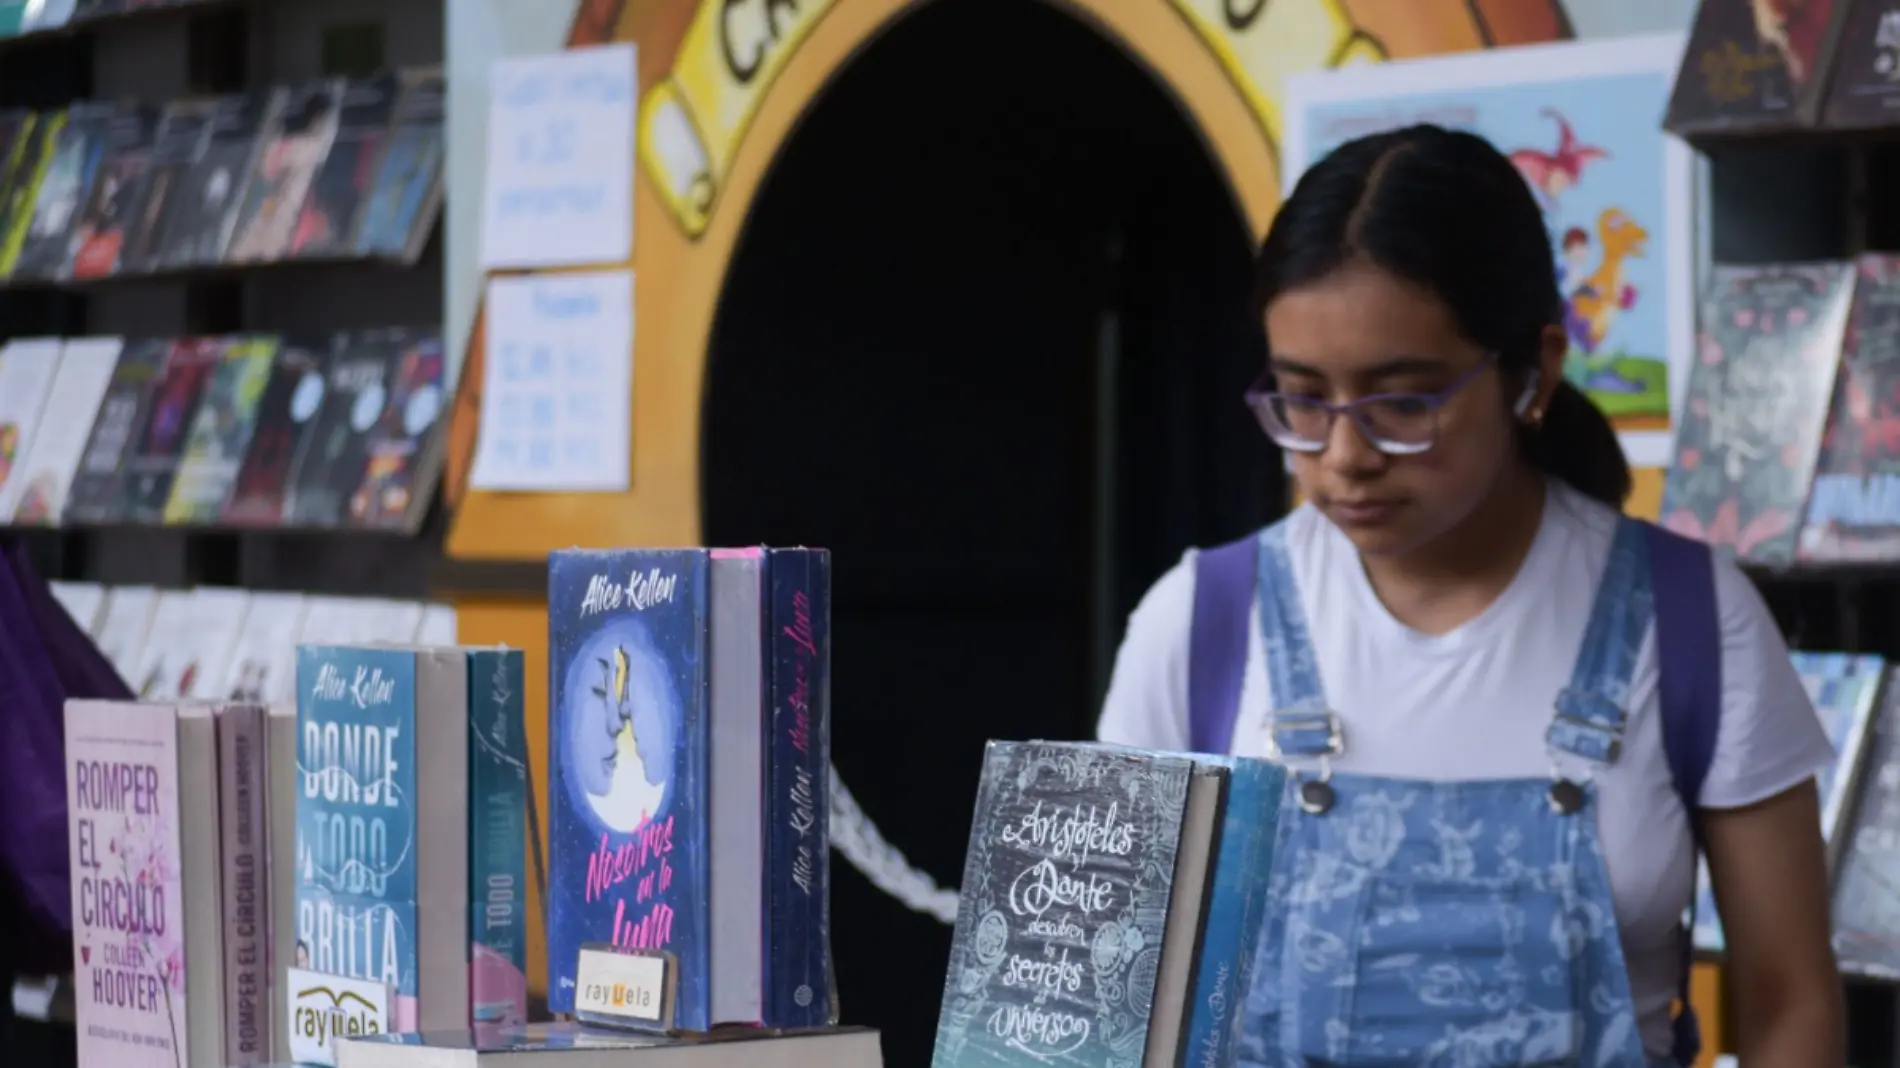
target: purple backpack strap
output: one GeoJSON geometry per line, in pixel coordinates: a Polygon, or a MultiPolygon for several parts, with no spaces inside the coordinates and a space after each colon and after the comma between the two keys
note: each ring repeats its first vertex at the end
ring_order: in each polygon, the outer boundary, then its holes
{"type": "Polygon", "coordinates": [[[1190,644],[1189,681],[1189,749],[1199,753],[1226,754],[1231,746],[1247,652],[1249,614],[1254,598],[1258,534],[1197,553],[1190,644]]]}
{"type": "MultiPolygon", "coordinates": [[[[1655,607],[1660,704],[1664,745],[1674,784],[1688,818],[1697,854],[1703,843],[1698,815],[1700,793],[1714,755],[1722,711],[1722,646],[1710,548],[1705,544],[1646,523],[1655,607]]],[[[1690,921],[1682,936],[1681,1013],[1675,1020],[1674,1055],[1680,1065],[1692,1065],[1701,1049],[1699,1026],[1689,998],[1693,951],[1693,895],[1690,921]]]]}

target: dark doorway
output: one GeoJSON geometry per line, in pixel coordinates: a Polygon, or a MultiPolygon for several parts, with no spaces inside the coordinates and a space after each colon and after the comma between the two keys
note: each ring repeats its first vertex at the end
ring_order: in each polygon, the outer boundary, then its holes
{"type": "MultiPolygon", "coordinates": [[[[1059,7],[1014,0],[938,0],[903,20],[837,77],[783,149],[754,204],[724,290],[710,352],[703,454],[708,544],[813,544],[834,550],[834,763],[891,842],[944,886],[958,886],[984,739],[1088,737],[1125,613],[1186,546],[1236,536],[1268,518],[1279,469],[1238,399],[1263,357],[1247,300],[1251,238],[1223,178],[1176,101],[1118,47],[1059,7]]],[[[928,1064],[951,931],[889,899],[834,856],[833,937],[845,1021],[883,1028],[887,1064],[928,1064]]]]}

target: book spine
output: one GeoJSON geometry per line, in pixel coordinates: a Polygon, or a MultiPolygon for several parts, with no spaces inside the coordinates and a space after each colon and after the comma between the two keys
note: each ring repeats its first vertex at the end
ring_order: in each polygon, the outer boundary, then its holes
{"type": "Polygon", "coordinates": [[[829,698],[829,556],[824,550],[772,550],[768,566],[771,595],[771,625],[767,640],[771,667],[767,781],[767,1021],[770,1026],[793,1028],[826,1026],[831,1020],[828,916],[829,698]]]}
{"type": "Polygon", "coordinates": [[[266,790],[264,784],[266,749],[262,709],[254,706],[233,706],[219,710],[216,722],[220,787],[219,797],[224,935],[225,1014],[229,1024],[225,1038],[225,1064],[235,1066],[262,1064],[271,1060],[271,1017],[268,1000],[270,900],[268,878],[266,790]]]}
{"type": "Polygon", "coordinates": [[[1182,1068],[1223,1068],[1234,1063],[1238,1051],[1239,1029],[1254,962],[1254,951],[1265,912],[1266,880],[1259,874],[1270,869],[1285,778],[1283,770],[1263,761],[1235,760],[1231,773],[1228,800],[1217,852],[1182,1050],[1182,1068]]]}
{"type": "Polygon", "coordinates": [[[527,762],[523,694],[523,654],[517,650],[483,650],[470,652],[469,784],[471,813],[469,857],[470,1016],[473,1025],[512,1025],[527,1021],[525,873],[527,762]]]}

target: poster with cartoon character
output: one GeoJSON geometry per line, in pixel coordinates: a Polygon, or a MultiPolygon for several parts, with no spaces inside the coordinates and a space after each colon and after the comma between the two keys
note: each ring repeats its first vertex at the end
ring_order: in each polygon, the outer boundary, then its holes
{"type": "Polygon", "coordinates": [[[1631,463],[1642,468],[1668,465],[1673,411],[1686,381],[1694,339],[1695,205],[1696,168],[1691,150],[1659,128],[1684,38],[1669,34],[1599,42],[1567,42],[1413,60],[1301,76],[1288,81],[1287,131],[1281,164],[1290,184],[1309,165],[1346,140],[1423,121],[1479,133],[1505,152],[1529,184],[1544,211],[1570,339],[1565,374],[1611,417],[1631,463]]]}

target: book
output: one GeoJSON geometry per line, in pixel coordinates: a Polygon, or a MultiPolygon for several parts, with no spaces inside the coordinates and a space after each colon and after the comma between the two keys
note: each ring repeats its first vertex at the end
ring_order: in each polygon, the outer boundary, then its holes
{"type": "Polygon", "coordinates": [[[125,516],[124,469],[132,456],[172,345],[166,340],[134,340],[124,346],[87,437],[78,468],[67,491],[67,505],[63,517],[67,524],[116,522],[125,516]]]}
{"type": "Polygon", "coordinates": [[[1661,511],[1663,526],[1732,552],[1747,562],[1781,564],[1793,559],[1838,370],[1855,269],[1851,263],[1808,263],[1714,268],[1703,308],[1695,360],[1678,419],[1674,459],[1666,480],[1661,511]]]}
{"type": "Polygon", "coordinates": [[[710,1017],[714,1023],[767,1024],[766,977],[760,963],[770,961],[767,930],[775,917],[768,907],[766,819],[772,796],[767,789],[766,741],[768,733],[762,707],[771,696],[772,664],[766,653],[767,636],[776,637],[763,549],[712,549],[708,571],[709,674],[707,726],[710,741],[708,757],[709,837],[720,846],[725,864],[709,882],[707,934],[710,1017]]]}
{"type": "Polygon", "coordinates": [[[70,106],[66,121],[57,133],[12,272],[13,279],[52,280],[67,276],[72,228],[90,192],[118,109],[114,105],[85,102],[70,106]]]}
{"type": "Polygon", "coordinates": [[[401,86],[400,76],[392,70],[347,82],[341,97],[337,130],[327,155],[317,169],[299,216],[291,245],[291,255],[301,258],[330,258],[353,254],[356,225],[367,199],[390,127],[394,105],[401,86]]]}
{"type": "Polygon", "coordinates": [[[282,338],[279,343],[271,375],[258,404],[255,429],[221,518],[225,523],[241,526],[274,526],[284,519],[294,464],[316,423],[326,390],[327,351],[322,347],[282,338]]]}
{"type": "Polygon", "coordinates": [[[129,104],[118,108],[107,127],[97,174],[73,227],[67,256],[69,277],[80,280],[108,277],[119,272],[122,256],[150,170],[159,129],[160,111],[147,105],[129,104]]]}
{"type": "Polygon", "coordinates": [[[1900,895],[1894,891],[1900,884],[1900,685],[1895,685],[1896,671],[1889,668],[1879,707],[1870,725],[1861,784],[1847,819],[1840,863],[1833,887],[1832,940],[1843,972],[1891,979],[1900,978],[1900,895]]]}
{"type": "Polygon", "coordinates": [[[1233,758],[1226,761],[1230,775],[1194,973],[1194,985],[1181,1044],[1182,1065],[1230,1065],[1257,1057],[1244,1056],[1240,1046],[1247,999],[1252,988],[1257,949],[1266,915],[1268,881],[1262,876],[1273,869],[1276,836],[1287,779],[1285,768],[1265,760],[1233,758]]]}
{"type": "Polygon", "coordinates": [[[159,126],[144,177],[135,188],[128,206],[131,216],[125,243],[121,250],[120,269],[127,273],[143,273],[161,270],[173,265],[169,262],[164,238],[172,216],[185,214],[190,197],[185,195],[190,177],[204,153],[220,104],[214,97],[176,100],[167,105],[159,126]]]}
{"type": "Polygon", "coordinates": [[[442,463],[445,366],[443,346],[440,334],[397,332],[397,350],[385,409],[369,435],[362,479],[349,501],[346,525],[413,532],[421,526],[442,463]]]}
{"type": "Polygon", "coordinates": [[[466,785],[470,815],[468,826],[469,879],[467,888],[470,985],[469,1019],[472,1026],[516,1025],[527,1022],[527,947],[528,933],[526,848],[530,789],[524,699],[525,680],[522,651],[496,648],[467,649],[469,707],[467,713],[469,767],[466,785]]]}
{"type": "Polygon", "coordinates": [[[1886,672],[1884,659],[1877,655],[1836,652],[1797,651],[1792,654],[1794,665],[1804,684],[1837,755],[1836,760],[1817,774],[1816,780],[1820,798],[1823,834],[1829,844],[1830,856],[1838,856],[1839,831],[1849,803],[1858,785],[1871,719],[1877,706],[1880,683],[1886,672]]]}
{"type": "Polygon", "coordinates": [[[65,717],[67,783],[73,892],[75,993],[80,1065],[90,1068],[209,1068],[223,1063],[224,1051],[223,961],[217,755],[214,722],[207,709],[76,700],[67,702],[65,717]]]}
{"type": "Polygon", "coordinates": [[[267,835],[268,807],[265,778],[269,754],[265,707],[255,704],[228,704],[216,708],[222,869],[224,1013],[227,1024],[222,1063],[229,1068],[264,1064],[272,1059],[272,1032],[270,946],[270,894],[267,835]]]}
{"type": "Polygon", "coordinates": [[[96,636],[98,626],[103,613],[107,588],[97,583],[52,580],[47,583],[52,594],[71,619],[82,631],[90,636],[96,636]]]}
{"type": "Polygon", "coordinates": [[[8,342],[0,351],[0,517],[9,517],[24,487],[31,460],[27,450],[34,441],[45,410],[45,400],[57,374],[62,343],[56,338],[28,338],[8,342]]]}
{"type": "Polygon", "coordinates": [[[201,153],[183,176],[181,188],[167,213],[159,256],[164,265],[171,268],[209,266],[223,263],[242,202],[254,174],[263,143],[274,134],[286,94],[282,88],[273,88],[220,97],[212,114],[201,153]]]}
{"type": "Polygon", "coordinates": [[[438,66],[403,71],[401,89],[394,106],[391,131],[370,186],[370,192],[354,237],[358,255],[391,257],[412,265],[419,257],[433,229],[444,193],[446,86],[443,68],[438,66]]]}
{"type": "Polygon", "coordinates": [[[17,159],[13,164],[5,192],[6,202],[0,206],[0,276],[12,277],[34,217],[40,189],[68,120],[67,112],[62,109],[39,113],[29,133],[22,138],[17,159]]]}
{"type": "Polygon", "coordinates": [[[585,942],[667,951],[678,960],[677,1027],[705,1031],[712,1023],[708,983],[709,841],[707,813],[708,559],[704,550],[565,551],[549,554],[550,724],[548,967],[550,1011],[573,1012],[578,951],[585,942]]]}
{"type": "Polygon", "coordinates": [[[1837,130],[1890,126],[1900,114],[1900,0],[1840,0],[1846,11],[1823,105],[1823,125],[1837,130]]]}
{"type": "Polygon", "coordinates": [[[55,375],[44,402],[45,416],[35,431],[25,467],[0,490],[0,518],[8,512],[11,489],[18,486],[10,508],[15,525],[56,525],[63,518],[68,491],[76,477],[92,428],[118,364],[123,342],[120,338],[104,337],[67,340],[58,358],[55,375]]]}
{"type": "Polygon", "coordinates": [[[295,593],[258,592],[251,594],[243,619],[243,625],[231,650],[221,682],[216,689],[217,695],[232,701],[277,703],[294,699],[295,652],[306,609],[306,597],[295,593]]]}
{"type": "Polygon", "coordinates": [[[826,549],[772,548],[766,550],[765,649],[768,657],[765,798],[767,856],[764,868],[768,974],[764,978],[766,1021],[774,1027],[818,1027],[837,1023],[838,1015],[830,956],[829,867],[831,560],[826,549]]]}
{"type": "Polygon", "coordinates": [[[935,1068],[1000,1068],[1032,1062],[1094,1068],[1136,1068],[1144,1063],[1194,765],[1188,757],[1093,746],[991,741],[986,747],[932,1063],[935,1068]],[[1107,986],[1121,992],[1118,1011],[1101,1014],[1096,992],[1107,986]]]}
{"type": "Polygon", "coordinates": [[[125,483],[119,517],[133,522],[154,524],[162,522],[191,427],[208,384],[222,360],[226,344],[219,338],[179,338],[171,343],[124,469],[125,483]]]}
{"type": "Polygon", "coordinates": [[[1797,4],[1762,2],[1758,0],[1703,0],[1697,8],[1664,121],[1665,130],[1690,138],[1782,131],[1814,126],[1819,120],[1828,71],[1832,64],[1847,0],[1808,0],[1797,4]]]}
{"type": "Polygon", "coordinates": [[[389,984],[397,993],[392,1016],[399,1031],[466,1027],[471,1015],[468,664],[464,651],[303,645],[298,651],[298,764],[302,781],[297,804],[297,966],[328,974],[389,984]]]}
{"type": "Polygon", "coordinates": [[[249,594],[247,590],[213,587],[160,591],[149,631],[128,681],[140,699],[175,701],[205,695],[204,682],[220,680],[241,625],[249,594]]]}
{"type": "Polygon", "coordinates": [[[711,1034],[685,1034],[667,1037],[557,1023],[433,1033],[359,1036],[339,1044],[337,1068],[538,1068],[544,1064],[552,1068],[731,1068],[883,1068],[878,1032],[857,1027],[778,1034],[755,1029],[731,1029],[711,1034]]]}
{"type": "Polygon", "coordinates": [[[262,395],[271,374],[278,343],[273,335],[244,335],[223,339],[218,364],[211,372],[189,430],[162,518],[168,524],[215,523],[224,509],[252,439],[262,395]]]}
{"type": "Polygon", "coordinates": [[[328,155],[337,132],[342,80],[325,78],[303,85],[287,97],[278,129],[267,139],[240,210],[227,260],[237,263],[252,263],[280,259],[290,252],[299,216],[313,184],[316,172],[328,155]]]}
{"type": "Polygon", "coordinates": [[[1900,552],[1900,257],[1870,254],[1856,260],[1854,291],[1843,344],[1843,358],[1811,484],[1807,509],[1799,537],[1799,558],[1804,561],[1859,561],[1891,559],[1900,552]]]}
{"type": "Polygon", "coordinates": [[[136,675],[152,625],[158,603],[158,590],[148,586],[117,586],[108,591],[104,612],[95,636],[98,649],[111,663],[121,678],[130,686],[136,675]]]}
{"type": "Polygon", "coordinates": [[[295,463],[285,521],[300,526],[333,527],[341,524],[350,498],[361,484],[367,466],[371,436],[388,407],[389,385],[402,344],[402,332],[384,329],[337,336],[327,363],[327,380],[322,403],[295,463]]]}

